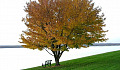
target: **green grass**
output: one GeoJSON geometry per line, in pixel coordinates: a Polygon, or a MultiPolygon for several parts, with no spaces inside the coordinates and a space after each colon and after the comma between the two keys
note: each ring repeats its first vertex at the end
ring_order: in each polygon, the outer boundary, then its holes
{"type": "Polygon", "coordinates": [[[48,67],[44,68],[40,66],[32,68],[26,69],[24,70],[120,70],[120,51],[113,51],[115,52],[110,52],[102,54],[95,55],[87,57],[80,58],[66,61],[60,62],[61,66],[57,67],[53,66],[56,65],[54,64],[53,63],[51,67],[48,67]]]}

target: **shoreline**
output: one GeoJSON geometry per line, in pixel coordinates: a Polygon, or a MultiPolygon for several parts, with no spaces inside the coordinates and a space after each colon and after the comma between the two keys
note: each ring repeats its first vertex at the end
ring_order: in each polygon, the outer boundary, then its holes
{"type": "MultiPolygon", "coordinates": [[[[97,47],[102,46],[120,46],[120,43],[95,43],[92,45],[90,45],[90,47],[93,46],[97,47]]],[[[25,48],[20,45],[0,45],[0,48],[25,48]]]]}

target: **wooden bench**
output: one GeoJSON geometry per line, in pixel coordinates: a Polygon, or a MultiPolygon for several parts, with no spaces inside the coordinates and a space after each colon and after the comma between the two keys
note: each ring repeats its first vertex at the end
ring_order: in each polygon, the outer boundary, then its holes
{"type": "Polygon", "coordinates": [[[51,67],[51,61],[53,60],[46,60],[44,65],[42,62],[42,68],[45,64],[45,68],[47,64],[49,66],[50,65],[51,67]]]}

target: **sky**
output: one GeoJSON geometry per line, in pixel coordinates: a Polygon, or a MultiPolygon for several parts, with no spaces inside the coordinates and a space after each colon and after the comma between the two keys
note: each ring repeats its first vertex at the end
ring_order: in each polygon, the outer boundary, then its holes
{"type": "MultiPolygon", "coordinates": [[[[19,45],[21,44],[17,41],[20,41],[20,35],[22,32],[22,31],[27,29],[25,25],[24,26],[24,22],[21,21],[22,17],[25,17],[26,14],[23,9],[24,9],[25,4],[26,6],[26,1],[30,1],[28,0],[0,0],[0,45],[19,45]]],[[[102,8],[102,13],[106,14],[105,15],[106,21],[105,20],[106,27],[104,27],[105,30],[109,30],[106,34],[106,38],[108,38],[110,39],[105,42],[108,43],[120,43],[120,16],[120,0],[93,0],[93,1],[95,4],[95,6],[98,6],[102,8]]]]}

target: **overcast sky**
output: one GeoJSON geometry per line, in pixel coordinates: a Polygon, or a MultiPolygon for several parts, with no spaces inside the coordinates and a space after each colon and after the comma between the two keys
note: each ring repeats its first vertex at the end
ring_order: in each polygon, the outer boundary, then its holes
{"type": "MultiPolygon", "coordinates": [[[[22,21],[21,23],[22,16],[23,18],[26,14],[23,9],[24,9],[24,8],[26,1],[30,1],[28,0],[0,0],[0,45],[16,45],[20,44],[17,42],[21,40],[19,40],[20,37],[21,32],[22,34],[22,30],[26,30],[26,27],[22,21]]],[[[110,39],[106,42],[109,43],[120,43],[120,0],[93,0],[95,2],[95,6],[99,6],[102,7],[102,12],[105,14],[106,20],[105,22],[106,26],[107,27],[103,28],[108,30],[110,31],[106,33],[106,35],[107,33],[106,38],[108,38],[110,39]]]]}

